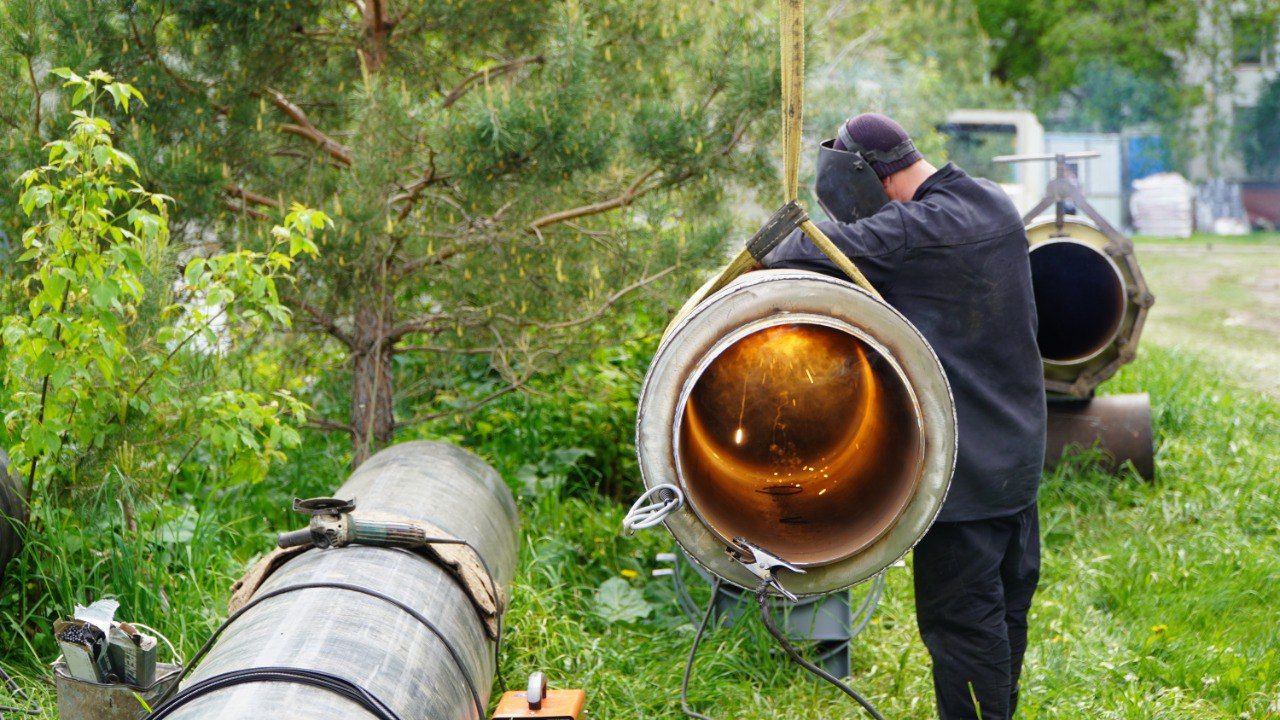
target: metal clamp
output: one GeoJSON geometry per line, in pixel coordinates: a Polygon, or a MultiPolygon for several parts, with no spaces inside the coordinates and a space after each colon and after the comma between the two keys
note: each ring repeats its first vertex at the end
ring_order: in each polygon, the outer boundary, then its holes
{"type": "Polygon", "coordinates": [[[796,602],[799,598],[782,586],[777,577],[778,571],[784,569],[799,574],[805,574],[805,570],[739,537],[734,537],[732,546],[727,549],[728,554],[761,581],[761,589],[771,588],[789,601],[796,602]]]}

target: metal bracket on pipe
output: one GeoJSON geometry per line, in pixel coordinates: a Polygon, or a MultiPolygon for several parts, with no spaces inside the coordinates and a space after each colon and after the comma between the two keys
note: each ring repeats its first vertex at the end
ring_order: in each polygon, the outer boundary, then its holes
{"type": "Polygon", "coordinates": [[[761,580],[763,588],[771,588],[789,601],[796,602],[799,598],[781,585],[777,578],[777,572],[784,569],[799,574],[804,574],[805,570],[776,556],[752,544],[740,537],[734,537],[732,546],[727,549],[728,554],[755,576],[761,580]]]}
{"type": "Polygon", "coordinates": [[[757,262],[763,262],[764,258],[803,223],[808,219],[807,213],[796,201],[792,200],[780,207],[750,239],[745,248],[757,262]]]}

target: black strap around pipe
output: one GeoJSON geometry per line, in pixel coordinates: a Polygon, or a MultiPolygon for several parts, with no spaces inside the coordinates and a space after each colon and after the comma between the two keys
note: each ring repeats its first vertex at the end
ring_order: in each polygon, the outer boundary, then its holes
{"type": "Polygon", "coordinates": [[[338,589],[359,593],[385,601],[401,609],[426,627],[441,641],[466,682],[480,719],[486,718],[486,710],[475,682],[457,650],[437,626],[419,612],[401,601],[372,589],[356,585],[333,582],[316,582],[290,585],[257,595],[225,620],[200,648],[171,688],[160,700],[159,706],[145,720],[160,720],[168,715],[171,711],[197,697],[229,686],[258,681],[298,682],[339,692],[334,688],[323,685],[313,677],[337,678],[334,682],[343,683],[377,702],[389,715],[382,715],[373,710],[380,720],[399,720],[390,710],[367,691],[351,682],[319,671],[290,668],[271,668],[234,671],[208,679],[174,694],[182,680],[196,667],[221,635],[233,622],[263,601],[298,590],[311,589],[338,589]],[[275,673],[270,677],[260,677],[254,673],[268,672],[275,673]],[[308,680],[300,679],[305,674],[308,680]]]}

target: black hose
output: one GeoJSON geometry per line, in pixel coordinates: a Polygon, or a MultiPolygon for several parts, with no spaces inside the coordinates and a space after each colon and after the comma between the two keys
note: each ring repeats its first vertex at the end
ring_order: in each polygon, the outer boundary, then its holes
{"type": "Polygon", "coordinates": [[[264,667],[232,671],[209,678],[185,689],[166,704],[147,716],[147,720],[162,720],[188,703],[215,691],[242,684],[268,682],[301,684],[326,690],[355,703],[379,720],[400,720],[399,716],[386,704],[370,692],[351,681],[335,675],[319,671],[299,668],[279,667],[264,667]]]}
{"type": "MultiPolygon", "coordinates": [[[[680,694],[681,708],[685,715],[696,720],[713,720],[709,717],[691,709],[687,700],[688,687],[696,655],[714,610],[716,601],[721,585],[721,580],[717,577],[713,584],[710,598],[690,649],[684,671],[680,694]]],[[[677,567],[676,572],[680,571],[677,567]]]]}
{"type": "Polygon", "coordinates": [[[763,623],[770,633],[794,662],[821,679],[833,685],[854,700],[872,717],[876,720],[885,720],[872,704],[849,686],[831,674],[804,658],[777,627],[773,620],[768,604],[767,586],[761,586],[756,593],[763,623]]]}

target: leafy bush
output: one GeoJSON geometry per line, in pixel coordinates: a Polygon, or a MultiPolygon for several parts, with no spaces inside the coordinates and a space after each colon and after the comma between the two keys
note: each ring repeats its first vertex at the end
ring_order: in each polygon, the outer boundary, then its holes
{"type": "Polygon", "coordinates": [[[284,388],[274,387],[257,351],[265,334],[289,324],[289,313],[278,299],[277,286],[288,281],[295,257],[316,253],[310,235],[327,222],[324,215],[296,206],[273,233],[274,246],[260,253],[237,248],[187,258],[182,276],[176,272],[178,255],[168,246],[170,199],[142,188],[135,159],[115,146],[111,112],[125,114],[143,98],[136,89],[98,70],[85,77],[60,69],[73,112],[66,136],[46,144],[47,163],[20,176],[20,204],[29,221],[20,244],[22,304],[3,320],[4,418],[13,465],[30,492],[30,521],[25,530],[27,548],[17,567],[27,586],[0,607],[26,617],[64,612],[86,595],[113,591],[149,606],[163,597],[163,583],[138,577],[162,570],[153,563],[205,531],[192,510],[160,502],[183,487],[186,472],[218,487],[259,480],[286,449],[297,444],[305,406],[284,388]]]}

